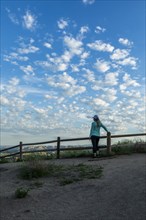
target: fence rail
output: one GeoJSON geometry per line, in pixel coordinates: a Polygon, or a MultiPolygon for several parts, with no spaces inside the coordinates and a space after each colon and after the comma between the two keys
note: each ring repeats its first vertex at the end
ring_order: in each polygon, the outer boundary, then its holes
{"type": "MultiPolygon", "coordinates": [[[[57,159],[61,158],[60,157],[60,153],[61,151],[74,150],[79,150],[92,149],[92,147],[69,147],[61,148],[61,142],[74,141],[89,140],[89,137],[78,138],[62,139],[59,137],[58,136],[57,140],[48,141],[44,142],[28,143],[24,143],[20,142],[19,145],[14,146],[0,150],[0,153],[8,151],[13,149],[18,148],[18,152],[5,155],[0,156],[0,159],[13,156],[18,154],[21,160],[23,159],[23,154],[29,153],[44,152],[54,152],[54,150],[57,154],[57,159]],[[56,147],[51,149],[47,149],[31,150],[23,150],[23,146],[29,146],[46,144],[50,144],[52,143],[56,143],[56,147]]],[[[128,137],[141,136],[146,136],[146,133],[132,134],[113,135],[112,136],[110,132],[109,131],[106,136],[102,136],[99,138],[104,139],[106,138],[107,145],[103,146],[103,148],[107,148],[107,153],[110,154],[112,145],[111,142],[112,142],[112,138],[128,137]]]]}

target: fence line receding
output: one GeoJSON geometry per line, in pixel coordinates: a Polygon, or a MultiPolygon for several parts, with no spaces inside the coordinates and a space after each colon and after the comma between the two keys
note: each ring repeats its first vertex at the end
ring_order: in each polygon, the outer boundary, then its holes
{"type": "MultiPolygon", "coordinates": [[[[0,156],[0,159],[17,155],[19,155],[19,157],[22,161],[23,157],[23,154],[29,153],[44,152],[56,152],[57,158],[58,160],[60,157],[60,153],[61,151],[74,150],[79,150],[92,149],[92,147],[69,147],[61,148],[61,143],[63,142],[74,141],[89,140],[89,137],[76,138],[62,139],[59,137],[57,137],[57,140],[48,141],[44,142],[28,143],[26,143],[20,142],[19,145],[18,145],[0,150],[0,153],[10,150],[18,148],[18,152],[13,153],[5,155],[0,156]],[[49,149],[29,150],[23,151],[23,146],[29,146],[46,144],[50,144],[52,143],[56,143],[56,147],[51,149],[49,149]]],[[[129,134],[115,135],[111,135],[111,134],[109,131],[106,136],[102,136],[99,138],[104,139],[106,138],[106,143],[108,143],[104,146],[101,147],[106,148],[107,148],[107,153],[110,154],[112,145],[112,138],[130,137],[142,136],[146,136],[146,133],[134,134],[129,134]]]]}

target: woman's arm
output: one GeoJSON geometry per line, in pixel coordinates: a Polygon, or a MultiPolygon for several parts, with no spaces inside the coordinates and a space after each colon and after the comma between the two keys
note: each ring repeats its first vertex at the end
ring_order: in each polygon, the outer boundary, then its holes
{"type": "Polygon", "coordinates": [[[107,128],[101,123],[101,127],[107,132],[109,132],[107,128]]]}

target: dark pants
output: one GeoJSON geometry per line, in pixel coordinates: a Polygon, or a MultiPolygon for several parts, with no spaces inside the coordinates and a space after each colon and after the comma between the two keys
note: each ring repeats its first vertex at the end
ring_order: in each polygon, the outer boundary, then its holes
{"type": "Polygon", "coordinates": [[[93,153],[96,153],[99,149],[98,145],[99,141],[100,138],[97,136],[91,136],[91,138],[93,149],[93,153]]]}

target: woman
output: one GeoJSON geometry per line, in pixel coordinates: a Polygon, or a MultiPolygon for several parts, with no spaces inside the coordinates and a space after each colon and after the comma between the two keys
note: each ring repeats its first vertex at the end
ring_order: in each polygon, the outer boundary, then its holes
{"type": "Polygon", "coordinates": [[[90,133],[90,137],[92,142],[93,150],[93,157],[95,157],[99,156],[99,147],[98,145],[100,137],[100,128],[102,127],[105,131],[109,132],[106,127],[102,124],[97,115],[94,115],[93,120],[94,120],[91,125],[90,133]]]}

